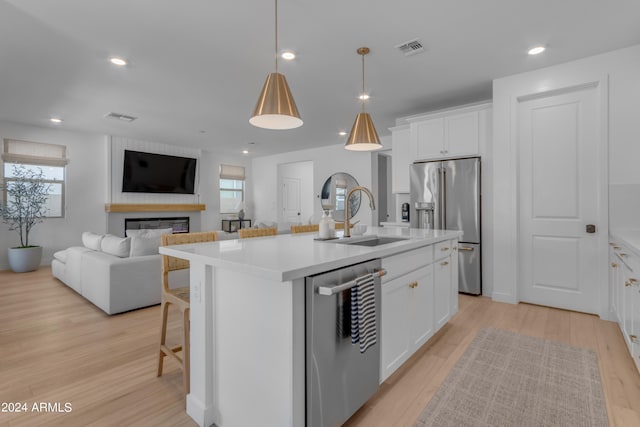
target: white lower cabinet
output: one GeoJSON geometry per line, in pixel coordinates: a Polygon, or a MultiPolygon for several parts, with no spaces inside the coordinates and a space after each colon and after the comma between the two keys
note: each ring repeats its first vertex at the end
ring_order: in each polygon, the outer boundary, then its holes
{"type": "Polygon", "coordinates": [[[429,266],[420,269],[384,284],[382,288],[381,359],[381,381],[385,379],[408,359],[414,351],[427,341],[433,334],[434,329],[433,310],[433,268],[429,266]]]}
{"type": "Polygon", "coordinates": [[[435,284],[435,299],[438,303],[435,307],[435,314],[436,328],[440,329],[451,317],[451,264],[450,257],[436,261],[434,268],[435,284]]]}
{"type": "Polygon", "coordinates": [[[610,253],[610,293],[611,302],[610,307],[613,312],[614,318],[618,323],[630,353],[638,370],[640,370],[640,259],[623,245],[612,241],[610,253]]]}
{"type": "MultiPolygon", "coordinates": [[[[381,333],[381,354],[380,383],[384,380],[403,364],[411,355],[429,340],[457,311],[457,262],[451,262],[454,257],[449,250],[446,254],[436,253],[437,260],[433,258],[433,250],[430,246],[427,252],[423,248],[382,260],[383,267],[391,270],[390,279],[382,282],[381,333]],[[402,268],[405,274],[398,274],[398,268],[402,268]],[[420,253],[420,257],[414,256],[420,253]],[[456,271],[452,272],[454,266],[456,271]]],[[[449,241],[446,246],[453,249],[458,246],[456,241],[449,241]]],[[[446,243],[442,242],[437,245],[436,252],[446,243]]],[[[454,253],[457,261],[457,252],[454,253]]]]}

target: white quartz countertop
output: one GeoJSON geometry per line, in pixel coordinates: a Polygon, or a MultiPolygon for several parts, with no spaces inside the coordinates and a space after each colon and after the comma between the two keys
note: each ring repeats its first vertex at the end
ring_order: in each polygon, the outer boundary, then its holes
{"type": "MultiPolygon", "coordinates": [[[[161,247],[160,253],[214,266],[261,276],[271,280],[288,281],[373,259],[386,257],[442,241],[459,238],[463,232],[446,230],[431,230],[400,228],[368,227],[367,235],[391,236],[405,238],[406,240],[371,247],[355,245],[341,244],[335,240],[323,241],[313,240],[318,237],[316,233],[287,234],[275,236],[161,247]]],[[[355,240],[362,236],[354,236],[355,240]]]]}
{"type": "Polygon", "coordinates": [[[408,221],[403,221],[399,222],[381,222],[380,225],[385,226],[394,227],[392,226],[401,227],[410,227],[410,222],[408,221]]]}
{"type": "Polygon", "coordinates": [[[618,230],[611,230],[610,234],[613,240],[624,245],[629,249],[633,251],[636,255],[640,257],[640,230],[636,229],[620,229],[618,230]]]}

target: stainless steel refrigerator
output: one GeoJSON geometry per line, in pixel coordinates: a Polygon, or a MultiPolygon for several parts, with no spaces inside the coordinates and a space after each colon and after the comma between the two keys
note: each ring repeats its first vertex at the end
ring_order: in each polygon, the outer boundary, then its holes
{"type": "Polygon", "coordinates": [[[414,163],[410,170],[411,208],[410,220],[412,228],[424,228],[458,230],[463,231],[458,248],[459,264],[459,292],[480,295],[482,291],[481,274],[481,205],[480,179],[481,165],[479,157],[414,163]]]}

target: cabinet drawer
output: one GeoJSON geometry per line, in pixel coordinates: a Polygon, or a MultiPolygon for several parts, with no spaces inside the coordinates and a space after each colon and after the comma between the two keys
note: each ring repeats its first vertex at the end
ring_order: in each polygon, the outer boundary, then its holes
{"type": "Polygon", "coordinates": [[[621,244],[613,244],[613,249],[614,255],[617,260],[622,262],[626,267],[633,271],[634,274],[640,276],[640,259],[628,248],[621,244]]]}
{"type": "Polygon", "coordinates": [[[409,251],[382,259],[382,267],[387,271],[386,275],[382,277],[382,282],[385,283],[394,279],[400,276],[408,273],[432,263],[434,259],[434,245],[430,245],[421,248],[409,251]]]}
{"type": "Polygon", "coordinates": [[[439,242],[434,245],[434,249],[435,253],[434,256],[436,260],[439,259],[446,257],[450,255],[452,249],[451,246],[451,241],[447,241],[439,242]]]}

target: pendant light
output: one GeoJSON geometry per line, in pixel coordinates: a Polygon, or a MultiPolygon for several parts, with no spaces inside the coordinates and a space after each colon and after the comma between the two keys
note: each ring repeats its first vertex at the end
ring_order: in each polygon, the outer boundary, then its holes
{"type": "Polygon", "coordinates": [[[283,74],[278,73],[278,2],[275,0],[275,72],[269,74],[267,78],[252,115],[249,121],[252,125],[262,128],[278,130],[291,129],[299,127],[303,124],[285,77],[283,74]]]}
{"type": "Polygon", "coordinates": [[[365,88],[364,77],[364,58],[371,50],[367,47],[362,47],[357,50],[358,54],[362,56],[362,91],[361,95],[362,103],[362,112],[357,115],[352,129],[344,148],[348,150],[357,151],[371,151],[380,149],[382,146],[372,120],[369,114],[365,112],[364,99],[364,92],[365,88]]]}

